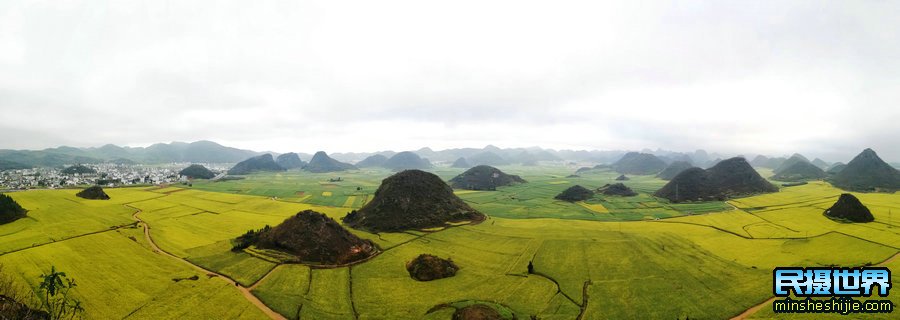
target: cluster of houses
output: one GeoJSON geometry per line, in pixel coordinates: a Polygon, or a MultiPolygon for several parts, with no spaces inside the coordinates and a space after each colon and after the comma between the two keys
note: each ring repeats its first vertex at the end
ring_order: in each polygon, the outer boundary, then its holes
{"type": "MultiPolygon", "coordinates": [[[[16,190],[40,188],[61,188],[87,185],[118,186],[162,184],[186,181],[188,178],[178,175],[179,171],[191,164],[189,163],[174,163],[158,165],[100,163],[84,165],[95,170],[95,173],[79,173],[67,174],[63,173],[64,168],[36,168],[0,171],[0,189],[11,190],[16,190]]],[[[227,170],[228,164],[206,164],[211,170],[227,170]]]]}

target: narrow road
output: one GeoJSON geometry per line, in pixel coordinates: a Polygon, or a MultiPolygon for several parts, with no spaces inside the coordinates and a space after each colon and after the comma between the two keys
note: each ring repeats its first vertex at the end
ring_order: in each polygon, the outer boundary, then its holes
{"type": "Polygon", "coordinates": [[[731,318],[731,320],[743,320],[754,314],[760,310],[767,305],[773,302],[776,298],[777,297],[771,297],[765,301],[750,308],[746,310],[740,314],[736,316],[731,318]]]}
{"type": "MultiPolygon", "coordinates": [[[[736,316],[731,318],[730,320],[742,320],[746,319],[760,310],[767,305],[773,302],[777,297],[773,296],[765,301],[750,308],[746,310],[740,314],[736,316]]],[[[900,252],[898,252],[893,255],[880,263],[874,266],[883,266],[895,260],[900,256],[900,252]]]]}
{"type": "Polygon", "coordinates": [[[238,289],[247,300],[254,305],[271,319],[286,320],[282,315],[274,311],[252,294],[250,288],[244,287],[230,278],[218,273],[204,268],[167,252],[158,247],[151,237],[149,224],[142,220],[139,215],[142,211],[136,208],[137,210],[132,216],[143,228],[146,239],[156,253],[175,259],[194,268],[207,274],[215,275],[219,278],[227,282],[231,285],[238,289]]]}

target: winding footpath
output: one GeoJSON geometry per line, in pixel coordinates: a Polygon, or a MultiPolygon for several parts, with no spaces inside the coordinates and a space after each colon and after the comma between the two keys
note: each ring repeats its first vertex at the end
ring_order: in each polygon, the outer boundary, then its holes
{"type": "Polygon", "coordinates": [[[170,257],[190,266],[209,275],[214,275],[230,284],[239,290],[246,299],[271,319],[286,320],[284,316],[274,311],[266,305],[250,292],[253,287],[248,288],[241,285],[232,279],[226,276],[204,268],[172,254],[160,248],[153,240],[150,234],[150,228],[149,224],[141,219],[139,215],[142,211],[134,207],[130,207],[137,210],[132,216],[143,228],[146,240],[150,245],[155,253],[170,257]]]}

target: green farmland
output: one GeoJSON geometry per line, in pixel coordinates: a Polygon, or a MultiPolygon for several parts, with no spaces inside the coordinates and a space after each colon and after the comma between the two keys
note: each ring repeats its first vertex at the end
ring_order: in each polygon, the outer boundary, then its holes
{"type": "MultiPolygon", "coordinates": [[[[650,195],[666,182],[649,176],[634,176],[624,183],[640,194],[630,198],[599,195],[580,204],[553,200],[554,195],[575,184],[594,189],[615,181],[616,173],[599,169],[568,178],[575,167],[500,167],[529,181],[492,191],[457,191],[458,196],[490,217],[480,224],[455,226],[432,232],[371,233],[350,229],[354,234],[374,241],[383,251],[371,260],[347,267],[325,269],[298,264],[284,264],[253,252],[231,252],[231,240],[249,230],[277,224],[303,209],[317,210],[339,221],[346,213],[367,203],[389,170],[360,170],[337,174],[313,174],[297,171],[248,175],[242,180],[192,182],[192,187],[182,186],[107,189],[110,201],[92,201],[74,197],[76,190],[37,190],[8,193],[28,211],[28,217],[0,227],[0,264],[24,286],[36,288],[40,274],[54,266],[79,281],[73,294],[85,302],[86,319],[148,319],[171,318],[200,319],[266,319],[266,308],[287,319],[450,319],[453,310],[440,305],[463,306],[477,301],[490,303],[520,319],[609,319],[660,318],[723,319],[733,317],[771,298],[772,268],[780,266],[849,266],[876,265],[896,256],[900,247],[900,194],[857,194],[877,218],[873,224],[840,224],[821,215],[843,192],[821,181],[783,189],[777,193],[719,202],[673,204],[650,195]],[[426,282],[411,280],[404,265],[422,252],[450,258],[461,267],[455,277],[426,282]],[[150,239],[143,232],[147,225],[150,239]]],[[[463,170],[439,167],[434,172],[446,181],[463,170]]],[[[772,318],[771,308],[764,307],[750,317],[772,318]]],[[[896,259],[887,263],[896,270],[900,267],[896,259]]],[[[900,294],[889,297],[900,305],[900,294]]]]}

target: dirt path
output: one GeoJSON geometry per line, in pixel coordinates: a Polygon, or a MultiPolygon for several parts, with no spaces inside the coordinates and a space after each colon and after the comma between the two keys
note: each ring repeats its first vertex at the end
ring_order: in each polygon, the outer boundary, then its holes
{"type": "MultiPolygon", "coordinates": [[[[760,310],[767,305],[773,302],[777,297],[770,297],[769,299],[746,310],[740,314],[736,316],[731,318],[731,320],[742,320],[746,319],[760,310]]],[[[885,260],[875,265],[876,266],[883,266],[894,261],[900,256],[900,252],[898,252],[893,255],[885,260]]]]}
{"type": "Polygon", "coordinates": [[[743,320],[754,314],[760,310],[767,305],[773,302],[776,298],[777,297],[771,297],[765,301],[750,308],[746,310],[740,314],[736,316],[731,318],[731,320],[743,320]]]}
{"type": "Polygon", "coordinates": [[[286,318],[274,311],[262,302],[255,296],[251,293],[251,289],[240,285],[232,279],[226,276],[204,268],[167,252],[161,249],[153,240],[150,233],[150,226],[138,216],[142,211],[138,209],[132,216],[143,228],[146,239],[152,248],[154,252],[177,260],[209,275],[215,275],[219,278],[227,282],[239,290],[246,299],[271,319],[286,320],[286,318]]]}
{"type": "Polygon", "coordinates": [[[895,260],[899,257],[900,257],[900,252],[899,252],[897,253],[896,253],[892,256],[878,264],[875,266],[883,266],[894,261],[895,260]]]}

